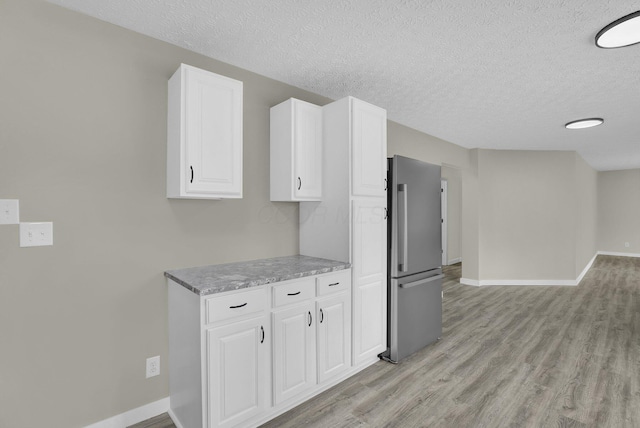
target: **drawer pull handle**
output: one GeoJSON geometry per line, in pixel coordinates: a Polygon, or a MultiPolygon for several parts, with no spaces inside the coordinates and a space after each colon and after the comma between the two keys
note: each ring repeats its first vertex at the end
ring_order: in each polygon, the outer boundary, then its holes
{"type": "Polygon", "coordinates": [[[261,333],[262,337],[260,343],[264,343],[265,337],[265,333],[264,328],[263,326],[259,327],[261,328],[261,333]]]}
{"type": "Polygon", "coordinates": [[[302,292],[299,291],[294,293],[290,293],[286,294],[289,296],[293,296],[298,295],[302,292]]]}
{"type": "Polygon", "coordinates": [[[323,311],[324,310],[320,309],[320,314],[321,316],[320,323],[323,323],[324,316],[323,311]]]}
{"type": "Polygon", "coordinates": [[[336,282],[336,283],[329,284],[328,286],[330,287],[335,286],[340,284],[340,282],[336,282]]]}
{"type": "Polygon", "coordinates": [[[191,174],[190,184],[191,183],[193,183],[194,175],[194,171],[192,166],[190,166],[191,174]]]}
{"type": "Polygon", "coordinates": [[[312,316],[310,311],[308,312],[309,320],[308,326],[311,326],[312,322],[312,316]]]}
{"type": "Polygon", "coordinates": [[[234,306],[230,306],[231,309],[239,308],[243,307],[247,305],[247,303],[245,303],[243,304],[234,306]]]}

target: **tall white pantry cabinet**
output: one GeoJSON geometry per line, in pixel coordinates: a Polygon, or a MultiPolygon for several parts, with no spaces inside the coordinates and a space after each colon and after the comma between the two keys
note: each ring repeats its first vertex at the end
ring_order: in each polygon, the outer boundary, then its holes
{"type": "Polygon", "coordinates": [[[300,202],[300,254],[343,261],[352,262],[352,364],[357,367],[377,361],[377,355],[386,349],[387,308],[386,279],[386,223],[387,211],[386,182],[386,110],[352,97],[346,97],[323,107],[323,196],[321,202],[300,202]]]}

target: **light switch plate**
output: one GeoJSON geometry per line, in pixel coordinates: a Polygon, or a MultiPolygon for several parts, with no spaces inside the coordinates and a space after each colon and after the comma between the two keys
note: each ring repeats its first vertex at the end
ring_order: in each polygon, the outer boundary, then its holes
{"type": "Polygon", "coordinates": [[[53,245],[53,222],[38,222],[36,223],[20,223],[20,247],[49,246],[53,245]]]}
{"type": "Polygon", "coordinates": [[[19,224],[19,200],[15,199],[0,199],[0,224],[19,224]]]}

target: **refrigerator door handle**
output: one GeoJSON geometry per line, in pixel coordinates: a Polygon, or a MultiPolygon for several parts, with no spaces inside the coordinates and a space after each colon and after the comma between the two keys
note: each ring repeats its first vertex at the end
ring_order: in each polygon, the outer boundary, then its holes
{"type": "Polygon", "coordinates": [[[408,192],[408,184],[403,183],[398,185],[398,199],[400,199],[400,195],[402,195],[402,203],[398,202],[398,208],[402,207],[402,215],[397,216],[402,221],[401,228],[402,244],[398,246],[398,250],[402,249],[402,256],[398,258],[402,261],[398,264],[398,270],[401,272],[408,272],[408,212],[407,208],[408,192]]]}
{"type": "Polygon", "coordinates": [[[421,285],[444,278],[444,274],[440,274],[435,276],[433,276],[425,279],[398,285],[402,288],[409,288],[421,285]]]}

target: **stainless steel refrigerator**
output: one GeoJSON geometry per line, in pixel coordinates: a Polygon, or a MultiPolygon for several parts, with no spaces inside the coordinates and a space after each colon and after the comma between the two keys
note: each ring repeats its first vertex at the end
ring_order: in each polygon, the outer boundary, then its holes
{"type": "Polygon", "coordinates": [[[441,266],[442,256],[441,233],[441,167],[401,156],[388,159],[388,248],[388,349],[380,357],[395,363],[439,339],[442,334],[442,271],[441,266]]]}

